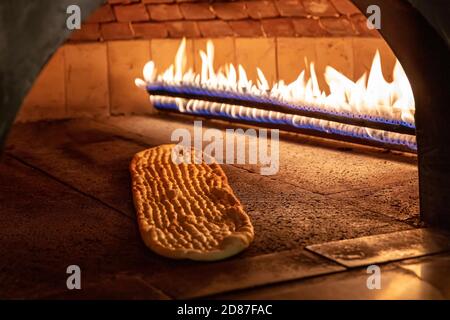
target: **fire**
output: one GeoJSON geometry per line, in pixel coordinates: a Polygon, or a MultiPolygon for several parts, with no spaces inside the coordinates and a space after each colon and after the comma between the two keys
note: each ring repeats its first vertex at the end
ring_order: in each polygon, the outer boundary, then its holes
{"type": "MultiPolygon", "coordinates": [[[[414,99],[411,87],[403,68],[397,59],[393,71],[393,82],[387,82],[382,73],[380,54],[376,51],[369,74],[364,74],[358,81],[353,81],[331,66],[325,68],[324,78],[328,86],[327,90],[320,88],[313,61],[309,65],[307,70],[301,70],[296,80],[290,83],[285,83],[282,79],[274,83],[269,83],[261,69],[257,68],[257,79],[255,84],[249,79],[243,66],[239,64],[237,68],[231,63],[214,70],[214,46],[211,40],[207,42],[206,51],[200,50],[201,66],[201,73],[195,73],[192,69],[186,70],[186,42],[183,38],[176,54],[174,63],[163,72],[158,74],[154,64],[151,60],[144,67],[144,80],[136,79],[136,86],[146,89],[148,85],[155,84],[177,87],[193,87],[216,92],[243,94],[250,96],[273,99],[296,106],[309,106],[326,112],[380,119],[395,123],[403,123],[414,128],[414,99]]],[[[230,117],[243,112],[256,115],[252,120],[258,120],[257,114],[263,114],[271,118],[272,122],[291,117],[294,124],[299,121],[331,131],[333,124],[328,121],[282,114],[276,112],[260,110],[246,107],[234,106],[236,110],[232,110],[232,105],[224,104],[222,109],[230,111],[230,117]]],[[[197,110],[200,106],[208,108],[219,108],[217,103],[208,103],[199,101],[191,102],[176,98],[166,99],[155,99],[151,101],[171,101],[177,103],[180,112],[186,111],[186,107],[195,105],[197,110]]],[[[376,139],[380,139],[378,130],[363,128],[364,134],[376,139]]],[[[351,129],[359,132],[361,129],[351,129]]],[[[191,108],[191,114],[195,111],[191,108]]],[[[388,134],[380,134],[384,137],[388,134]]],[[[396,136],[396,140],[402,141],[396,136]]],[[[411,143],[409,137],[407,143],[411,143]]]]}

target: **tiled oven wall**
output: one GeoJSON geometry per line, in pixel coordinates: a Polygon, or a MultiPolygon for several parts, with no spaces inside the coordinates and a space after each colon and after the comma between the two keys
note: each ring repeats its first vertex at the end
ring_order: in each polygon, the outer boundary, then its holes
{"type": "Polygon", "coordinates": [[[162,70],[172,63],[181,37],[187,37],[188,67],[200,71],[200,59],[197,52],[204,47],[207,39],[212,38],[216,48],[216,67],[230,62],[243,64],[251,78],[255,78],[256,67],[260,67],[271,82],[280,79],[293,81],[305,65],[305,61],[315,61],[320,84],[325,88],[322,74],[327,63],[353,79],[357,79],[369,68],[376,49],[380,49],[385,77],[389,80],[395,60],[394,55],[379,34],[366,28],[365,17],[347,0],[220,1],[152,0],[109,0],[88,19],[55,54],[41,73],[23,104],[17,121],[29,121],[90,116],[105,116],[113,114],[152,113],[147,94],[134,86],[134,77],[140,77],[143,66],[150,59],[154,60],[158,69],[162,70]]]}
{"type": "Polygon", "coordinates": [[[252,0],[248,1],[240,0],[233,1],[221,0],[216,1],[186,0],[110,0],[90,17],[82,30],[72,35],[72,39],[84,41],[109,40],[141,38],[219,37],[234,36],[248,37],[303,36],[313,37],[322,36],[347,36],[351,35],[368,36],[378,36],[377,32],[367,28],[364,15],[348,0],[252,0]]]}

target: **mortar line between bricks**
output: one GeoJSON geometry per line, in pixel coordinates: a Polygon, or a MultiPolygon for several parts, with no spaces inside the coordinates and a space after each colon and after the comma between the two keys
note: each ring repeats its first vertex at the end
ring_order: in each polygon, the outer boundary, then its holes
{"type": "MultiPolygon", "coordinates": [[[[388,188],[390,188],[399,184],[415,180],[418,180],[418,178],[410,178],[408,179],[402,180],[394,182],[392,182],[380,187],[362,187],[346,190],[336,191],[323,194],[326,195],[330,195],[330,196],[342,194],[342,193],[358,191],[365,190],[370,190],[377,191],[382,190],[388,188]]],[[[348,198],[350,197],[345,197],[348,198]]]]}
{"type": "Polygon", "coordinates": [[[128,215],[124,212],[114,207],[100,199],[86,192],[81,190],[70,184],[62,180],[48,172],[26,161],[15,155],[10,152],[4,152],[9,156],[15,160],[28,167],[34,169],[55,181],[89,198],[96,201],[109,208],[130,220],[133,221],[133,218],[128,215]]]}
{"type": "Polygon", "coordinates": [[[111,69],[110,62],[110,47],[109,43],[107,43],[105,44],[106,50],[106,59],[107,71],[106,69],[107,77],[107,81],[106,81],[108,88],[108,114],[110,117],[113,113],[112,98],[111,81],[112,82],[111,78],[111,74],[110,67],[111,69]]]}
{"type": "Polygon", "coordinates": [[[385,218],[390,219],[397,222],[404,224],[412,229],[418,228],[420,228],[412,223],[410,223],[405,220],[398,219],[388,215],[380,212],[374,211],[371,209],[364,208],[359,206],[358,204],[346,201],[347,200],[343,200],[337,199],[338,201],[343,202],[347,204],[362,210],[364,210],[374,215],[382,216],[385,218]]]}
{"type": "MultiPolygon", "coordinates": [[[[311,253],[321,258],[334,263],[345,268],[346,269],[342,271],[350,271],[351,269],[355,269],[355,267],[352,268],[352,267],[347,266],[344,264],[330,257],[315,251],[314,251],[306,246],[303,248],[310,253],[311,253]]],[[[328,242],[318,243],[314,245],[321,245],[334,241],[330,241],[328,242]]],[[[355,239],[354,237],[353,239],[355,239]]],[[[349,240],[351,240],[350,238],[349,240]]]]}
{"type": "MultiPolygon", "coordinates": [[[[327,196],[331,196],[330,198],[336,201],[350,205],[355,207],[369,212],[376,215],[381,215],[384,217],[391,219],[398,222],[403,223],[414,228],[418,228],[416,227],[418,226],[413,223],[408,222],[411,218],[411,217],[407,219],[399,219],[386,214],[382,212],[379,212],[362,206],[357,202],[351,200],[356,198],[345,197],[343,198],[337,197],[333,197],[333,195],[341,193],[350,192],[354,191],[367,190],[371,188],[359,188],[361,189],[356,189],[352,190],[339,192],[328,194],[325,195],[327,196]]],[[[374,191],[377,191],[392,187],[399,183],[402,183],[407,182],[412,180],[410,179],[407,180],[398,182],[390,184],[384,187],[374,189],[374,191]]]]}
{"type": "Polygon", "coordinates": [[[148,280],[142,279],[145,283],[155,291],[156,291],[169,300],[176,300],[176,298],[172,295],[169,294],[162,289],[158,286],[157,286],[150,281],[148,280]]]}
{"type": "Polygon", "coordinates": [[[152,281],[141,276],[141,277],[138,278],[142,281],[153,290],[157,292],[169,300],[176,300],[176,297],[171,294],[168,293],[164,290],[158,286],[153,283],[152,282],[152,281]]]}
{"type": "MultiPolygon", "coordinates": [[[[417,226],[412,223],[409,223],[405,220],[399,219],[386,214],[382,212],[375,211],[371,209],[366,208],[359,205],[359,203],[353,202],[347,198],[339,198],[329,197],[335,201],[346,204],[359,209],[362,210],[366,211],[372,214],[373,215],[381,216],[385,218],[390,219],[397,222],[402,223],[408,226],[413,228],[417,228],[417,226]]],[[[326,196],[328,195],[323,195],[326,196]]]]}
{"type": "MultiPolygon", "coordinates": [[[[382,187],[373,188],[367,187],[363,187],[345,190],[332,192],[322,192],[314,191],[310,190],[291,182],[287,181],[282,178],[276,179],[270,177],[272,176],[264,176],[271,180],[284,183],[308,192],[319,195],[324,196],[331,196],[342,193],[349,192],[359,191],[364,190],[368,190],[372,189],[377,191],[382,189],[391,187],[399,183],[402,183],[407,182],[412,180],[413,179],[408,179],[390,183],[382,187]]],[[[232,164],[231,164],[233,167],[241,169],[254,174],[258,174],[258,173],[250,169],[245,168],[232,164]]],[[[342,200],[339,198],[337,198],[331,197],[336,200],[342,200]]]]}
{"type": "MultiPolygon", "coordinates": [[[[261,176],[273,181],[286,184],[297,188],[303,191],[313,193],[311,194],[315,194],[323,196],[324,194],[305,189],[302,187],[287,181],[283,180],[282,178],[278,179],[273,178],[269,175],[261,175],[261,176]]],[[[250,169],[245,168],[234,164],[228,164],[237,169],[243,170],[249,173],[259,175],[258,173],[250,169]]]]}
{"type": "MultiPolygon", "coordinates": [[[[115,124],[102,121],[102,119],[95,119],[93,118],[89,120],[91,120],[101,125],[112,128],[120,130],[125,132],[131,136],[135,136],[135,139],[131,138],[127,138],[122,136],[119,137],[122,139],[132,141],[137,144],[142,145],[147,147],[151,147],[151,144],[147,143],[144,139],[148,139],[148,136],[135,132],[131,131],[128,129],[122,127],[115,124]]],[[[112,116],[110,117],[114,117],[116,116],[112,116]]]]}
{"type": "MultiPolygon", "coordinates": [[[[44,295],[40,294],[40,293],[32,295],[32,299],[48,299],[59,295],[62,293],[66,293],[67,291],[68,290],[56,289],[51,289],[53,290],[46,291],[44,295]]],[[[144,279],[142,277],[138,278],[142,281],[149,287],[153,290],[169,300],[175,300],[175,297],[166,293],[165,291],[156,286],[148,280],[144,279]]],[[[109,273],[105,275],[103,275],[105,279],[114,281],[113,280],[113,279],[116,274],[117,273],[109,273]]],[[[93,287],[95,287],[95,284],[89,284],[93,287]]],[[[88,284],[88,289],[90,288],[88,284]]]]}

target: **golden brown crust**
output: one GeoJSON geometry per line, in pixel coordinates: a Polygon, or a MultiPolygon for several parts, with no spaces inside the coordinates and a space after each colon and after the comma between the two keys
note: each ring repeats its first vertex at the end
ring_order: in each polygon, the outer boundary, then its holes
{"type": "Polygon", "coordinates": [[[208,260],[220,260],[236,254],[248,247],[253,238],[254,232],[249,216],[245,213],[239,201],[228,184],[226,175],[217,163],[207,164],[203,162],[199,164],[175,164],[171,159],[172,148],[176,145],[162,145],[157,147],[145,150],[135,155],[131,162],[130,167],[132,178],[132,190],[141,236],[147,246],[155,252],[164,256],[177,259],[208,260]]]}

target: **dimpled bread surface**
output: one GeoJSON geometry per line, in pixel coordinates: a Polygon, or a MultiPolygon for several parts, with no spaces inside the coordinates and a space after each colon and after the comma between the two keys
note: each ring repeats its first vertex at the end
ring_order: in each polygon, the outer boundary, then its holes
{"type": "MultiPolygon", "coordinates": [[[[153,251],[163,256],[176,259],[186,259],[210,261],[223,259],[236,254],[247,248],[253,239],[254,234],[252,225],[249,217],[244,211],[239,201],[228,184],[227,177],[219,165],[215,163],[208,164],[203,161],[200,165],[188,160],[178,164],[172,161],[172,149],[176,146],[172,144],[159,146],[145,150],[136,154],[131,162],[130,169],[132,177],[132,190],[141,236],[145,244],[153,251]]],[[[199,154],[194,149],[192,154],[199,154]]]]}

